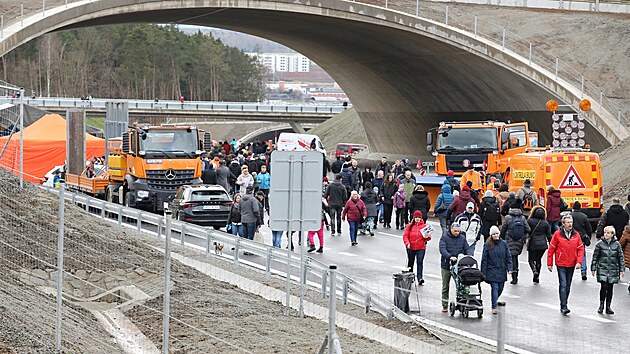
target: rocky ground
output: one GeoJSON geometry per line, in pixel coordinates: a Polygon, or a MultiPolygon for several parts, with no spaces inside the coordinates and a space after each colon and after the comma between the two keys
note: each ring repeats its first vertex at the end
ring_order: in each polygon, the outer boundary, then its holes
{"type": "MultiPolygon", "coordinates": [[[[316,352],[327,329],[326,323],[312,318],[300,318],[295,315],[283,317],[284,307],[278,303],[272,303],[225,283],[213,280],[195,270],[174,262],[172,268],[173,291],[171,297],[171,353],[222,353],[239,352],[268,353],[272,352],[289,353],[316,352]]],[[[0,352],[22,352],[47,353],[54,351],[55,298],[44,294],[31,283],[20,281],[20,271],[49,270],[56,264],[57,216],[57,197],[28,184],[24,190],[19,190],[15,177],[0,170],[0,274],[0,352]]],[[[156,240],[102,221],[70,203],[65,204],[65,263],[66,277],[72,277],[84,272],[109,272],[140,267],[147,272],[160,275],[163,264],[162,254],[148,245],[156,240]]],[[[121,352],[120,348],[89,312],[82,307],[64,302],[63,346],[66,351],[84,353],[121,352]]],[[[339,310],[353,315],[360,319],[460,352],[479,349],[444,335],[444,342],[439,341],[420,326],[385,320],[380,314],[372,313],[365,315],[360,307],[341,304],[339,310]]],[[[160,347],[162,328],[162,296],[158,296],[125,313],[147,337],[160,347]]],[[[339,330],[344,352],[355,353],[392,353],[396,351],[380,343],[339,330]]],[[[233,271],[230,263],[214,258],[207,258],[213,265],[265,282],[261,273],[241,267],[233,271]]],[[[265,283],[284,290],[284,282],[278,278],[265,283]]],[[[325,305],[316,293],[308,293],[308,300],[325,305]]],[[[205,259],[197,253],[188,252],[189,256],[205,259]]]]}
{"type": "Polygon", "coordinates": [[[604,187],[604,194],[603,202],[605,206],[609,206],[613,197],[618,197],[624,205],[627,200],[627,196],[630,195],[630,176],[628,164],[630,160],[630,138],[611,147],[600,154],[604,187]]]}

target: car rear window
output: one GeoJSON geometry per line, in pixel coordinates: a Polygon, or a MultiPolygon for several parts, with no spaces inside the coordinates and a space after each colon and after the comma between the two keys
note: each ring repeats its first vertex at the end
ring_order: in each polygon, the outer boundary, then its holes
{"type": "Polygon", "coordinates": [[[337,150],[343,151],[347,151],[349,150],[349,146],[347,145],[338,145],[337,148],[337,150]]]}
{"type": "Polygon", "coordinates": [[[231,200],[228,194],[223,191],[205,190],[200,191],[193,191],[191,195],[191,201],[229,201],[231,200]]]}

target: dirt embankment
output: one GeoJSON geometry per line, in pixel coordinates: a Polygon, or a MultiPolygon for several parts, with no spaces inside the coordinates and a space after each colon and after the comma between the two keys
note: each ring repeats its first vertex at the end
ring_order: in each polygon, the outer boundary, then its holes
{"type": "Polygon", "coordinates": [[[619,197],[624,205],[630,192],[630,170],[629,166],[630,158],[630,138],[629,138],[611,147],[600,154],[602,169],[604,193],[603,194],[603,202],[606,206],[610,205],[612,198],[619,197]]]}
{"type": "MultiPolygon", "coordinates": [[[[283,315],[284,307],[279,303],[273,303],[228,284],[220,282],[177,262],[172,262],[173,289],[171,293],[171,353],[230,353],[243,351],[257,353],[309,353],[316,352],[327,329],[326,323],[315,319],[283,315]]],[[[55,298],[45,294],[36,286],[20,278],[20,274],[54,270],[56,263],[58,213],[56,196],[31,185],[20,191],[14,176],[0,170],[0,289],[0,347],[7,352],[24,353],[54,353],[55,298]]],[[[85,271],[106,272],[140,268],[159,277],[163,268],[163,255],[148,245],[159,245],[156,240],[108,222],[102,221],[70,203],[66,203],[65,222],[65,278],[85,271]]],[[[91,313],[64,300],[63,345],[65,351],[83,353],[122,352],[121,348],[100,325],[91,313]]],[[[351,314],[357,318],[460,352],[467,352],[469,346],[457,340],[438,342],[421,328],[396,321],[387,321],[375,312],[365,316],[360,307],[339,304],[339,310],[351,314]]],[[[162,323],[162,295],[126,311],[125,315],[159,348],[161,343],[162,323]]],[[[345,353],[393,353],[397,351],[378,342],[338,330],[345,353]]],[[[232,269],[229,262],[196,254],[199,258],[262,283],[282,289],[285,284],[279,279],[264,280],[262,274],[245,268],[232,269]]],[[[309,293],[309,300],[317,303],[319,295],[309,293]]]]}

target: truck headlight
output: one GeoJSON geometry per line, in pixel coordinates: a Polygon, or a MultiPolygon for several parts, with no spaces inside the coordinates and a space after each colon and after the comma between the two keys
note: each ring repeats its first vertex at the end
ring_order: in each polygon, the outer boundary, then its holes
{"type": "Polygon", "coordinates": [[[149,193],[148,191],[140,190],[138,191],[137,192],[137,196],[140,198],[145,198],[149,197],[149,193]]]}

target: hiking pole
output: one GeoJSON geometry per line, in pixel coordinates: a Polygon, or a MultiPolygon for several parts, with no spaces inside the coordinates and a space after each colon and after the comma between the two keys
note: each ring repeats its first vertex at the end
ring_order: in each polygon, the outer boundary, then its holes
{"type": "Polygon", "coordinates": [[[416,280],[414,278],[414,283],[416,294],[417,301],[418,307],[418,312],[421,317],[422,313],[420,305],[419,297],[418,292],[418,288],[416,280]]]}

